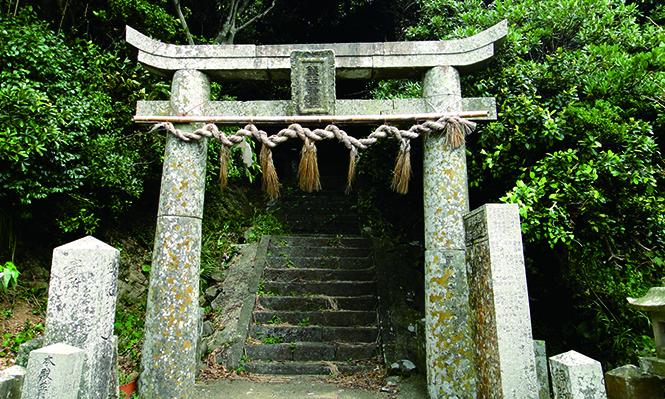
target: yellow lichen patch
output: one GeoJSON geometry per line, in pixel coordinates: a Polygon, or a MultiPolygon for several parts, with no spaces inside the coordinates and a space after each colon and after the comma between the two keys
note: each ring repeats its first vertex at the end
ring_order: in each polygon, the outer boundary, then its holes
{"type": "Polygon", "coordinates": [[[439,302],[443,300],[443,296],[439,294],[430,294],[429,298],[430,304],[433,304],[439,302]]]}
{"type": "Polygon", "coordinates": [[[190,349],[191,347],[191,342],[189,340],[185,340],[183,343],[183,347],[186,349],[190,349]]]}

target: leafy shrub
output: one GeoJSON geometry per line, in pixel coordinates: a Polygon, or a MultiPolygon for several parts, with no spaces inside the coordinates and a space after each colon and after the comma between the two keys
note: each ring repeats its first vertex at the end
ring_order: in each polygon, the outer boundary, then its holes
{"type": "MultiPolygon", "coordinates": [[[[540,329],[562,346],[577,345],[611,363],[633,360],[640,351],[648,351],[651,344],[642,337],[650,334],[645,318],[626,306],[625,297],[640,295],[663,274],[665,218],[665,201],[662,194],[663,163],[655,132],[662,132],[664,119],[662,95],[665,86],[663,30],[647,16],[639,13],[636,5],[614,0],[500,0],[489,3],[476,1],[421,0],[421,22],[407,30],[409,37],[421,39],[448,39],[472,35],[506,18],[511,30],[491,67],[463,78],[465,96],[496,96],[500,120],[483,126],[470,140],[470,184],[485,203],[500,199],[519,204],[525,237],[530,244],[531,293],[537,301],[555,303],[571,292],[571,312],[559,317],[533,315],[550,326],[540,329]],[[533,288],[554,296],[558,299],[548,298],[533,288]]],[[[652,5],[643,10],[657,19],[663,9],[652,5]]]]}
{"type": "Polygon", "coordinates": [[[26,7],[16,17],[0,14],[0,58],[4,59],[0,74],[0,201],[7,214],[31,215],[36,206],[49,201],[48,212],[64,231],[80,231],[92,232],[98,224],[100,211],[116,213],[141,194],[145,167],[137,145],[124,134],[131,118],[118,111],[129,110],[129,105],[119,105],[112,95],[118,85],[124,84],[123,65],[112,52],[105,52],[92,43],[80,40],[68,43],[35,17],[30,8],[26,7]]]}

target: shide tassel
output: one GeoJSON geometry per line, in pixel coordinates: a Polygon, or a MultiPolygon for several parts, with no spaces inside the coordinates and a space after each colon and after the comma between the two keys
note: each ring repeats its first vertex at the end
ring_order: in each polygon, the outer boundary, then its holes
{"type": "Polygon", "coordinates": [[[229,148],[222,144],[220,151],[219,156],[220,167],[219,180],[220,187],[222,191],[226,188],[228,181],[228,165],[230,158],[231,152],[229,148]]]}
{"type": "Polygon", "coordinates": [[[403,194],[407,194],[411,173],[410,150],[410,144],[408,140],[402,140],[394,169],[393,178],[391,188],[398,193],[403,194]]]}
{"type": "Polygon", "coordinates": [[[358,152],[356,148],[352,147],[349,154],[349,162],[347,178],[347,183],[345,191],[346,195],[350,194],[355,176],[357,157],[358,152]]]}
{"type": "Polygon", "coordinates": [[[308,192],[319,191],[321,188],[318,165],[317,155],[317,151],[315,143],[306,137],[301,152],[301,156],[298,173],[299,179],[299,186],[303,191],[308,192]]]}
{"type": "Polygon", "coordinates": [[[262,172],[262,187],[270,199],[275,199],[279,197],[280,191],[280,185],[273,161],[271,148],[265,144],[262,144],[260,155],[260,164],[262,172]]]}

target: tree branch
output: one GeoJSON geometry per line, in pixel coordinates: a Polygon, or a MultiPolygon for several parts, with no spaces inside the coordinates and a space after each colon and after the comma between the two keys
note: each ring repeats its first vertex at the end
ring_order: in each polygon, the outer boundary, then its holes
{"type": "Polygon", "coordinates": [[[187,40],[190,45],[194,45],[195,44],[193,38],[189,29],[185,18],[182,12],[181,6],[180,4],[180,0],[172,0],[172,2],[176,10],[177,15],[184,30],[187,38],[187,40]]]}
{"type": "Polygon", "coordinates": [[[258,19],[262,18],[270,12],[274,7],[276,3],[276,0],[273,0],[271,4],[267,9],[262,12],[257,14],[251,18],[239,27],[236,31],[237,32],[243,29],[258,19]]]}

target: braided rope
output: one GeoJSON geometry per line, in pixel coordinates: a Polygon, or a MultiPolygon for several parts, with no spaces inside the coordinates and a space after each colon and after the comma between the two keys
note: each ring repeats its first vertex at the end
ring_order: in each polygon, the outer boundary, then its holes
{"type": "MultiPolygon", "coordinates": [[[[245,137],[251,137],[270,148],[274,147],[292,138],[298,138],[304,141],[308,139],[314,142],[332,139],[336,139],[348,149],[355,152],[366,149],[380,140],[391,136],[400,141],[400,147],[407,152],[410,148],[410,140],[418,138],[423,135],[435,133],[447,133],[458,131],[463,137],[471,133],[476,128],[476,123],[457,116],[445,116],[435,121],[427,121],[412,126],[407,130],[402,130],[390,125],[381,125],[365,138],[356,138],[349,135],[337,126],[331,124],[322,129],[310,129],[297,124],[292,124],[273,135],[269,135],[263,130],[259,129],[253,124],[248,124],[234,134],[228,135],[223,132],[214,124],[210,123],[192,132],[178,130],[171,122],[163,122],[154,125],[150,131],[163,129],[184,141],[199,140],[204,137],[211,137],[221,142],[224,146],[229,147],[241,142],[245,137]]],[[[450,146],[455,148],[460,145],[450,146]]]]}

